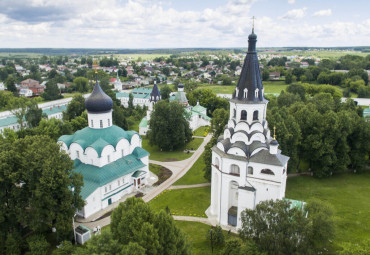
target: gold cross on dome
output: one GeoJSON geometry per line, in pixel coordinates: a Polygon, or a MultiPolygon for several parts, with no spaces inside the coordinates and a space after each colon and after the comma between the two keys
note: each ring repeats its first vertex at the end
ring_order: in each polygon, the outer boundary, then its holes
{"type": "Polygon", "coordinates": [[[251,19],[253,20],[252,23],[253,21],[252,26],[252,33],[254,33],[254,22],[256,18],[255,17],[254,15],[251,19]]]}
{"type": "Polygon", "coordinates": [[[274,126],[273,130],[274,128],[274,137],[273,137],[275,141],[276,139],[276,126],[274,126]]]}

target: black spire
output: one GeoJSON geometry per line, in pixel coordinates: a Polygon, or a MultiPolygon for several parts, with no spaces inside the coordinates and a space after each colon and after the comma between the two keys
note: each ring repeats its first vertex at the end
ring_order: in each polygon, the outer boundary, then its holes
{"type": "Polygon", "coordinates": [[[257,35],[254,34],[254,28],[248,38],[248,50],[240,76],[238,83],[236,87],[236,91],[234,93],[232,98],[245,101],[264,101],[263,90],[263,86],[259,67],[259,63],[257,55],[256,48],[257,35]]]}
{"type": "Polygon", "coordinates": [[[159,101],[161,98],[160,92],[157,86],[156,82],[154,82],[154,86],[150,95],[150,102],[154,101],[155,102],[159,101]]]}
{"type": "Polygon", "coordinates": [[[87,98],[85,102],[85,106],[88,112],[95,112],[99,113],[111,111],[113,106],[113,102],[112,100],[101,88],[98,82],[97,77],[96,79],[96,83],[92,92],[91,95],[87,98]]]}

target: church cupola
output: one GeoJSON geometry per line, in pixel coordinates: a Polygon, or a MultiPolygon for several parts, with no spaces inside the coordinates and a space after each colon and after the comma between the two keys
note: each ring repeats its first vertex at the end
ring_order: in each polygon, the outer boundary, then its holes
{"type": "Polygon", "coordinates": [[[244,61],[243,67],[241,73],[240,78],[236,87],[236,89],[233,95],[233,99],[245,101],[250,101],[255,102],[264,101],[263,88],[261,76],[257,54],[256,48],[257,36],[254,32],[254,28],[248,38],[248,50],[247,55],[244,61]]]}
{"type": "Polygon", "coordinates": [[[150,95],[150,102],[154,102],[154,103],[160,100],[161,98],[160,92],[156,83],[156,81],[154,81],[154,86],[150,95]]]}
{"type": "Polygon", "coordinates": [[[105,128],[109,127],[113,125],[112,118],[112,113],[113,101],[108,95],[103,92],[96,78],[96,83],[92,92],[90,96],[86,99],[85,104],[86,110],[87,108],[89,126],[90,128],[99,129],[105,128]]]}
{"type": "Polygon", "coordinates": [[[269,147],[270,147],[269,150],[270,154],[277,154],[279,143],[278,144],[277,140],[274,139],[270,142],[269,147]]]}

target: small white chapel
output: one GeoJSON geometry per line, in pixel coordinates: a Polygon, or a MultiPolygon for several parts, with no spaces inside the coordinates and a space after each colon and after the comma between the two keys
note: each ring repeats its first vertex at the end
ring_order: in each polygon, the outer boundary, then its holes
{"type": "Polygon", "coordinates": [[[287,166],[289,157],[282,155],[275,137],[271,137],[271,133],[266,118],[266,113],[268,101],[264,98],[264,92],[256,49],[257,37],[253,29],[248,38],[248,50],[237,86],[230,102],[230,114],[228,123],[223,134],[218,139],[217,143],[212,149],[211,204],[206,213],[212,219],[221,226],[230,226],[237,229],[241,227],[241,212],[247,209],[255,209],[256,205],[262,201],[270,200],[283,199],[285,195],[287,172],[287,166]]]}
{"type": "Polygon", "coordinates": [[[117,126],[113,125],[112,116],[113,101],[101,88],[97,80],[95,86],[90,96],[86,99],[85,104],[88,115],[88,127],[78,131],[71,135],[64,135],[59,138],[58,142],[63,150],[67,152],[72,160],[74,160],[74,172],[79,173],[83,175],[84,184],[82,188],[81,195],[85,202],[85,206],[76,212],[80,216],[86,218],[119,200],[125,195],[140,189],[147,184],[147,179],[149,176],[149,153],[142,148],[142,140],[138,133],[134,131],[126,131],[117,126]]]}

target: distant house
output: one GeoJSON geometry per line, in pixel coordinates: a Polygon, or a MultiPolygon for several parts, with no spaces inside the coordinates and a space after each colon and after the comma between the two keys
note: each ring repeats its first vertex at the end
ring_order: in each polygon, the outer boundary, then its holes
{"type": "Polygon", "coordinates": [[[37,81],[32,79],[27,79],[21,82],[21,89],[24,88],[32,90],[34,96],[35,95],[39,95],[44,92],[44,87],[40,85],[41,84],[37,81]]]}
{"type": "Polygon", "coordinates": [[[302,68],[306,68],[309,67],[309,63],[304,61],[300,63],[300,67],[302,68]]]}
{"type": "Polygon", "coordinates": [[[269,79],[272,80],[279,80],[280,78],[280,72],[270,72],[269,75],[269,79]]]}
{"type": "Polygon", "coordinates": [[[25,88],[21,88],[19,92],[20,97],[21,96],[28,97],[32,97],[33,93],[32,90],[25,88]]]}

